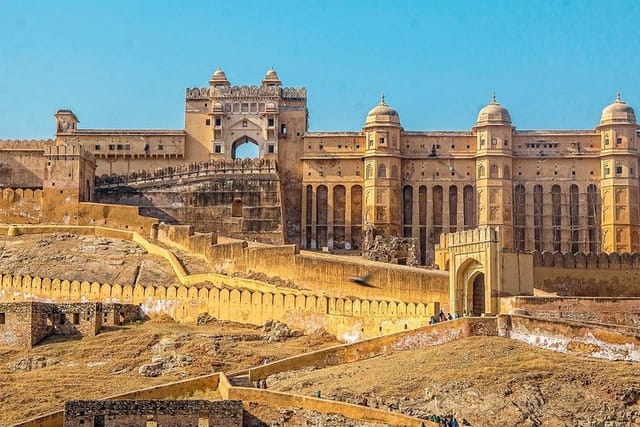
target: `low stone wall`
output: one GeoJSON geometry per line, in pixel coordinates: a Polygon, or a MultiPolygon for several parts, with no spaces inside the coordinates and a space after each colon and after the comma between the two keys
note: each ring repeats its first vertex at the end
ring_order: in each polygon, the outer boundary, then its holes
{"type": "Polygon", "coordinates": [[[365,340],[351,344],[347,344],[291,357],[253,368],[249,370],[250,380],[256,381],[281,372],[309,368],[319,368],[353,362],[370,358],[393,352],[427,347],[442,344],[471,336],[497,336],[497,324],[495,318],[462,318],[424,327],[365,340]]]}
{"type": "Polygon", "coordinates": [[[569,354],[586,357],[637,362],[640,361],[640,338],[636,335],[623,333],[595,326],[568,321],[543,320],[524,316],[510,315],[500,315],[498,321],[498,332],[499,336],[517,340],[538,347],[569,354]]]}
{"type": "Polygon", "coordinates": [[[608,298],[586,297],[512,297],[500,299],[500,314],[525,314],[539,318],[556,319],[564,319],[588,322],[595,322],[613,325],[620,325],[634,327],[640,326],[640,298],[608,298]]]}
{"type": "Polygon", "coordinates": [[[94,425],[95,419],[100,419],[108,425],[126,425],[137,426],[148,425],[147,421],[153,421],[162,426],[189,427],[198,427],[204,425],[212,427],[243,427],[243,409],[241,400],[212,401],[204,400],[110,400],[97,401],[93,400],[81,400],[79,401],[66,401],[65,406],[64,427],[76,427],[88,425],[94,425]]]}

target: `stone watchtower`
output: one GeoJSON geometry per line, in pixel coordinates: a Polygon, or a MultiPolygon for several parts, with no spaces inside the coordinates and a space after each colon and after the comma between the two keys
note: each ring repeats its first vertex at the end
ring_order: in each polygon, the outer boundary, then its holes
{"type": "Polygon", "coordinates": [[[401,211],[398,207],[402,205],[400,185],[401,181],[401,155],[399,147],[402,129],[397,111],[387,105],[383,95],[379,104],[368,113],[363,130],[366,139],[366,146],[364,158],[365,180],[364,179],[365,195],[364,211],[365,215],[365,223],[373,226],[387,236],[402,236],[401,211]]]}
{"type": "Polygon", "coordinates": [[[479,112],[476,125],[472,129],[477,138],[476,162],[477,174],[477,206],[478,226],[500,226],[501,247],[508,248],[513,247],[512,184],[512,137],[514,130],[509,112],[497,102],[494,94],[490,103],[479,112]]]}
{"type": "Polygon", "coordinates": [[[636,252],[640,250],[640,230],[639,205],[637,136],[638,126],[633,108],[625,103],[618,94],[616,101],[604,108],[599,125],[596,129],[600,131],[601,137],[601,185],[600,189],[602,207],[601,214],[602,240],[602,250],[606,252],[636,252]]]}
{"type": "Polygon", "coordinates": [[[96,163],[94,156],[80,145],[54,145],[46,148],[45,153],[46,162],[43,179],[43,191],[42,218],[51,223],[74,224],[78,221],[79,202],[87,202],[92,200],[94,188],[96,163]]]}

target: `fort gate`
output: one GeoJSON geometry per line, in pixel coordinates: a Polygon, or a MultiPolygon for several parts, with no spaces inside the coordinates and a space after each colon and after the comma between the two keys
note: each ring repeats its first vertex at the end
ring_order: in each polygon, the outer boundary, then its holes
{"type": "Polygon", "coordinates": [[[442,269],[449,271],[449,312],[461,314],[466,313],[475,315],[499,313],[499,298],[504,296],[521,295],[531,295],[533,291],[533,258],[531,254],[508,251],[501,247],[499,227],[482,227],[474,229],[442,235],[436,251],[436,260],[442,269]]]}

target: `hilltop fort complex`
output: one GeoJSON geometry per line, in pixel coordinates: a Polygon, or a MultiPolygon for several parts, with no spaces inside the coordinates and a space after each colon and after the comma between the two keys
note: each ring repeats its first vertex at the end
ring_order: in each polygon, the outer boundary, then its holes
{"type": "MultiPolygon", "coordinates": [[[[634,110],[618,95],[587,130],[519,130],[495,96],[480,111],[471,129],[457,131],[405,131],[398,112],[384,98],[366,114],[360,132],[309,132],[306,90],[284,86],[272,68],[258,86],[235,86],[219,68],[205,86],[186,89],[184,129],[83,129],[75,112],[66,109],[55,112],[55,136],[48,140],[0,140],[0,233],[11,239],[22,235],[60,233],[133,241],[150,254],[168,261],[176,278],[170,283],[144,283],[137,269],[130,283],[100,283],[93,277],[68,278],[7,271],[1,260],[0,329],[5,335],[0,345],[29,348],[46,335],[72,333],[76,328],[93,337],[103,324],[116,325],[139,317],[164,313],[179,321],[194,321],[205,312],[217,319],[260,325],[276,320],[308,332],[322,327],[350,345],[301,359],[249,370],[252,382],[295,367],[323,366],[358,360],[390,351],[424,347],[474,335],[496,335],[544,344],[556,338],[584,344],[578,354],[597,357],[609,351],[613,358],[640,361],[637,336],[627,333],[640,323],[640,234],[638,162],[638,127],[634,110]],[[175,253],[176,249],[205,260],[208,271],[193,272],[175,253]],[[464,318],[452,322],[450,328],[426,325],[442,310],[464,318]],[[256,158],[241,158],[244,146],[254,147],[256,158]],[[349,279],[369,277],[371,283],[359,284],[349,279]]],[[[224,412],[225,426],[242,424],[242,409],[236,400],[302,405],[317,411],[335,411],[353,419],[419,426],[419,420],[286,398],[234,386],[222,373],[206,379],[208,386],[219,388],[229,403],[213,404],[200,400],[158,408],[152,399],[133,409],[127,400],[72,402],[67,405],[67,426],[127,413],[138,421],[153,414],[187,413],[198,426],[198,413],[224,412]]],[[[137,394],[141,400],[181,394],[162,391],[137,394]]],[[[49,425],[61,425],[62,413],[56,413],[49,425]]],[[[569,344],[563,351],[575,354],[577,346],[569,344]]],[[[201,390],[206,381],[188,383],[201,390]]]]}

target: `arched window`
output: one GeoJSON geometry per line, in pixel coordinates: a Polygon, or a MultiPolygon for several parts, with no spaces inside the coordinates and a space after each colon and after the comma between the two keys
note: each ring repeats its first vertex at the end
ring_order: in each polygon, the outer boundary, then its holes
{"type": "Polygon", "coordinates": [[[562,193],[560,185],[553,185],[551,190],[552,204],[552,208],[553,248],[554,251],[562,251],[562,231],[561,227],[562,221],[562,193]]]}
{"type": "Polygon", "coordinates": [[[386,167],[384,164],[380,164],[378,167],[378,178],[386,178],[386,167]]]}
{"type": "Polygon", "coordinates": [[[600,249],[600,244],[598,232],[600,228],[599,223],[600,223],[599,194],[597,187],[593,184],[589,184],[587,188],[587,220],[588,248],[589,252],[598,252],[600,249]]]}
{"type": "Polygon", "coordinates": [[[393,165],[391,171],[391,178],[396,179],[398,174],[398,170],[396,165],[393,165]]]}
{"type": "Polygon", "coordinates": [[[526,227],[526,205],[525,200],[526,194],[524,185],[520,184],[515,186],[514,193],[514,249],[521,251],[525,249],[526,227]]]}
{"type": "Polygon", "coordinates": [[[498,178],[499,176],[499,169],[497,165],[493,164],[490,167],[490,178],[498,178]]]}
{"type": "Polygon", "coordinates": [[[534,185],[533,203],[534,217],[534,245],[536,251],[544,251],[544,237],[543,233],[544,227],[544,193],[542,185],[534,185]]]}
{"type": "Polygon", "coordinates": [[[478,168],[478,178],[484,178],[485,176],[485,169],[483,165],[480,165],[478,168]]]}
{"type": "Polygon", "coordinates": [[[365,178],[367,179],[371,179],[372,177],[372,167],[371,163],[367,163],[366,165],[365,172],[365,178]]]}
{"type": "Polygon", "coordinates": [[[580,235],[579,220],[579,190],[578,185],[572,184],[569,189],[569,213],[570,233],[570,237],[571,241],[570,244],[571,252],[575,253],[579,251],[579,239],[580,235]]]}
{"type": "Polygon", "coordinates": [[[232,203],[232,217],[242,217],[243,204],[241,199],[235,199],[232,203]]]}

